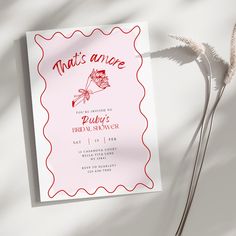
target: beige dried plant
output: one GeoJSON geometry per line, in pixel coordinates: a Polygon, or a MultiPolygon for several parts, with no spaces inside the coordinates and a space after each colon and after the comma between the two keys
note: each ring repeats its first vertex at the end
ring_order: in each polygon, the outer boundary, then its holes
{"type": "Polygon", "coordinates": [[[230,59],[230,63],[226,74],[225,81],[224,79],[225,84],[226,84],[230,83],[235,74],[236,70],[236,25],[235,23],[234,28],[232,34],[231,40],[231,44],[230,59]]]}
{"type": "Polygon", "coordinates": [[[196,190],[201,172],[202,168],[204,162],[209,141],[213,124],[213,121],[217,107],[222,97],[225,90],[226,85],[231,81],[234,76],[236,72],[236,25],[235,23],[231,39],[231,43],[230,62],[229,64],[219,57],[213,48],[206,44],[205,48],[204,44],[198,43],[188,38],[173,35],[169,35],[170,37],[175,39],[184,43],[196,53],[199,59],[201,59],[200,56],[204,57],[208,63],[209,69],[209,74],[208,78],[209,86],[209,95],[206,101],[206,107],[204,113],[202,117],[201,124],[200,139],[199,137],[197,152],[195,157],[195,161],[193,170],[187,198],[183,214],[177,230],[175,236],[181,236],[191,207],[196,190]],[[208,105],[210,100],[211,88],[212,70],[210,61],[208,58],[209,51],[212,57],[212,58],[223,63],[223,64],[227,66],[227,72],[224,78],[224,84],[221,88],[207,118],[208,105]]]}
{"type": "Polygon", "coordinates": [[[205,46],[201,43],[196,42],[189,38],[184,37],[170,34],[169,37],[170,37],[174,39],[184,43],[194,51],[197,55],[198,56],[202,55],[200,54],[205,54],[205,46]]]}

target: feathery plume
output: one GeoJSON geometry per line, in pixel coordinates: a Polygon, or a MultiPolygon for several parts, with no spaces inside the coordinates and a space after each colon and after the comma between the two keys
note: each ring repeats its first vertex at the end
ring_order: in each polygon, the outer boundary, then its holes
{"type": "Polygon", "coordinates": [[[219,55],[216,51],[216,49],[207,43],[203,43],[204,47],[205,45],[206,50],[206,54],[210,56],[211,56],[214,61],[219,62],[228,67],[229,64],[220,56],[219,55]]]}
{"type": "Polygon", "coordinates": [[[225,81],[224,79],[225,84],[226,84],[230,83],[236,71],[236,25],[235,23],[234,28],[232,33],[231,42],[231,46],[230,59],[230,63],[226,74],[225,81]]]}
{"type": "Polygon", "coordinates": [[[192,204],[198,183],[202,168],[205,158],[213,125],[213,121],[217,107],[222,97],[225,90],[226,85],[231,81],[233,77],[236,72],[236,25],[235,23],[231,39],[231,45],[230,62],[229,64],[219,57],[216,52],[213,48],[206,44],[202,44],[196,43],[190,39],[182,37],[169,35],[173,38],[185,43],[189,47],[200,56],[202,54],[206,59],[208,63],[209,67],[210,76],[209,77],[209,87],[210,89],[209,94],[204,112],[201,122],[201,126],[200,137],[198,143],[198,148],[196,153],[194,166],[191,179],[188,195],[183,214],[177,230],[175,236],[181,236],[192,204]],[[213,59],[222,63],[227,66],[227,72],[224,81],[225,84],[221,87],[220,92],[217,96],[208,116],[207,115],[209,100],[210,100],[211,86],[212,70],[210,60],[208,59],[209,51],[213,59]]]}
{"type": "Polygon", "coordinates": [[[170,37],[176,40],[180,41],[184,43],[194,51],[197,55],[198,56],[202,55],[200,54],[205,54],[205,48],[203,44],[196,42],[189,38],[184,37],[170,34],[169,37],[170,37]]]}

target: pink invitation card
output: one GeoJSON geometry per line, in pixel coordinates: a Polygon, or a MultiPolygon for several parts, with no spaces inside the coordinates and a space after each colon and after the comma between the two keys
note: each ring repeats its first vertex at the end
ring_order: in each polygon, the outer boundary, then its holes
{"type": "Polygon", "coordinates": [[[32,32],[27,32],[27,41],[33,112],[40,192],[41,201],[46,201],[79,198],[87,198],[158,191],[162,188],[161,183],[156,126],[158,122],[155,111],[149,49],[148,29],[146,23],[133,23],[129,24],[88,27],[83,27],[32,32]]]}

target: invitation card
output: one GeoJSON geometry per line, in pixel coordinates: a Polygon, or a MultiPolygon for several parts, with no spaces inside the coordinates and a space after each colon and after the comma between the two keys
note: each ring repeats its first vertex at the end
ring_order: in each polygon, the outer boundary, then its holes
{"type": "Polygon", "coordinates": [[[161,190],[160,166],[158,153],[157,130],[156,126],[158,122],[155,111],[149,49],[148,29],[146,23],[133,23],[129,24],[88,27],[79,27],[71,29],[59,29],[26,33],[29,65],[37,160],[41,201],[60,200],[78,198],[87,198],[159,191],[161,190]]]}

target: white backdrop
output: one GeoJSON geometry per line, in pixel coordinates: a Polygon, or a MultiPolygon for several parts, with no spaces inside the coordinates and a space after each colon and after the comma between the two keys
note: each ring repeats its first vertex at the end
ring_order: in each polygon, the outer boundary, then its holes
{"type": "MultiPolygon", "coordinates": [[[[154,0],[150,1],[140,0],[113,1],[103,0],[77,0],[40,1],[20,0],[0,0],[0,28],[1,32],[0,45],[0,164],[0,235],[39,236],[43,235],[58,236],[121,236],[173,236],[180,219],[186,197],[193,160],[193,156],[184,157],[185,152],[197,126],[203,109],[205,89],[203,76],[196,63],[191,61],[183,52],[173,51],[177,56],[182,52],[185,63],[181,65],[165,58],[166,54],[162,50],[177,44],[167,37],[170,32],[191,37],[199,41],[206,42],[215,47],[220,55],[227,60],[229,56],[229,45],[232,28],[236,20],[236,0],[154,0]],[[163,182],[163,192],[82,201],[69,201],[57,204],[41,205],[31,199],[32,189],[30,195],[31,171],[27,169],[27,161],[21,112],[18,84],[22,87],[19,72],[20,65],[17,70],[15,65],[16,51],[14,44],[21,41],[26,31],[33,30],[129,22],[149,21],[152,58],[152,65],[155,88],[158,129],[162,178],[163,182]]],[[[236,79],[228,87],[218,109],[211,141],[203,171],[184,233],[187,236],[236,236],[236,191],[235,187],[236,167],[236,79]]]]}

